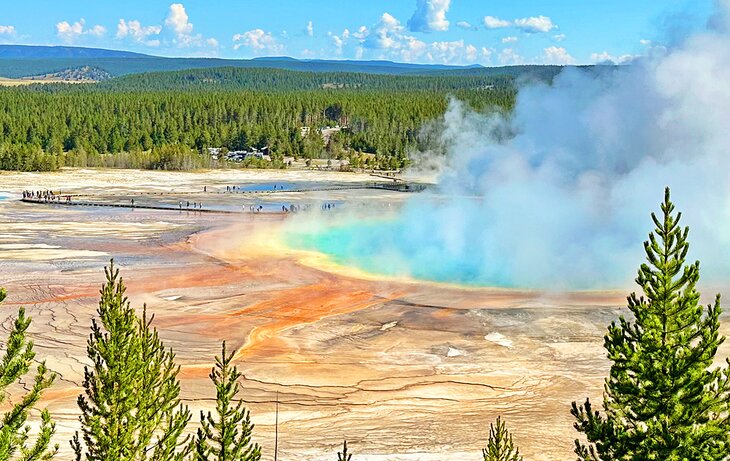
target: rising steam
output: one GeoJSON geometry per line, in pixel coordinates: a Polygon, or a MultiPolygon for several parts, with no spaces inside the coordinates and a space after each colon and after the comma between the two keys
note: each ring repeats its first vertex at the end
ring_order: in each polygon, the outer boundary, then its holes
{"type": "Polygon", "coordinates": [[[641,244],[652,227],[648,212],[657,210],[665,185],[671,186],[674,200],[684,213],[684,223],[691,226],[692,257],[702,259],[705,279],[726,280],[730,269],[730,1],[724,0],[705,31],[691,36],[672,49],[653,50],[652,55],[612,72],[591,73],[567,69],[551,85],[531,86],[520,90],[516,109],[509,120],[479,116],[453,101],[444,117],[441,139],[449,152],[437,191],[413,197],[395,219],[364,224],[359,219],[321,230],[305,244],[331,254],[337,261],[380,273],[399,274],[440,281],[536,288],[596,288],[621,287],[629,283],[643,257],[641,244]],[[506,128],[517,134],[502,142],[487,133],[504,132],[506,128]]]}

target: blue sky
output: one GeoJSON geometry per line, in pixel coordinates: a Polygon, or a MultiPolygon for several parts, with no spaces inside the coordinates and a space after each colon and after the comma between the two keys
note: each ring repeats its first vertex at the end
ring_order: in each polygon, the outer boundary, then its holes
{"type": "Polygon", "coordinates": [[[127,50],[166,56],[213,56],[231,58],[283,55],[301,58],[354,59],[385,59],[403,62],[496,65],[527,63],[581,64],[608,60],[621,61],[646,52],[647,47],[665,42],[672,33],[701,26],[712,12],[713,0],[403,0],[324,1],[302,0],[183,0],[179,2],[151,0],[35,0],[17,1],[3,0],[0,10],[0,43],[88,46],[127,50]]]}

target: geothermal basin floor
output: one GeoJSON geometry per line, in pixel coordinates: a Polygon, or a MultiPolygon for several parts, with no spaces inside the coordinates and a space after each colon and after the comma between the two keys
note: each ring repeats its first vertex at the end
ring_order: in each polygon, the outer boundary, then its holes
{"type": "MultiPolygon", "coordinates": [[[[153,191],[196,190],[281,181],[331,183],[369,181],[368,175],[303,172],[220,171],[195,173],[89,170],[65,170],[59,173],[0,173],[0,190],[10,196],[0,202],[0,284],[10,293],[2,308],[2,328],[5,336],[20,305],[33,317],[31,332],[39,358],[60,376],[42,400],[55,417],[62,457],[71,456],[67,441],[78,427],[76,403],[86,359],[86,341],[98,301],[104,266],[112,256],[122,272],[132,304],[139,309],[145,302],[164,341],[177,355],[184,402],[194,411],[190,429],[195,430],[199,411],[213,409],[214,390],[207,376],[223,340],[236,351],[236,363],[244,374],[242,394],[256,425],[254,440],[262,446],[265,460],[273,459],[275,398],[279,393],[279,459],[301,460],[333,459],[345,437],[358,460],[479,460],[491,420],[504,415],[527,460],[563,460],[571,457],[575,435],[569,410],[572,400],[600,402],[602,382],[608,366],[601,343],[608,324],[622,312],[624,292],[561,294],[469,288],[357,275],[356,271],[310,263],[310,258],[277,242],[277,231],[290,216],[270,214],[211,215],[153,210],[63,208],[23,203],[16,197],[25,189],[60,189],[68,193],[114,192],[122,195],[153,191]]],[[[285,200],[299,204],[331,202],[399,207],[408,196],[391,190],[294,192],[285,200]]],[[[206,194],[197,199],[213,206],[244,206],[222,193],[220,202],[206,194]]]]}

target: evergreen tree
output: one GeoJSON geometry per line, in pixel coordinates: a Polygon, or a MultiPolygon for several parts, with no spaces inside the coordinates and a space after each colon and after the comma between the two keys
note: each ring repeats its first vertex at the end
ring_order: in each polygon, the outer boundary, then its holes
{"type": "Polygon", "coordinates": [[[177,377],[180,368],[175,365],[173,352],[165,349],[156,330],[151,327],[152,318],[147,319],[146,306],[142,318],[138,317],[125,296],[125,287],[113,262],[105,269],[106,283],[102,286],[97,319],[92,319],[92,331],[87,343],[87,351],[93,365],[85,369],[83,385],[84,393],[77,398],[81,413],[81,437],[78,431],[71,442],[77,460],[86,459],[92,461],[135,461],[152,460],[156,461],[183,460],[189,453],[188,438],[181,436],[190,418],[190,410],[180,405],[180,386],[177,377]]]}
{"type": "Polygon", "coordinates": [[[351,461],[352,455],[353,454],[348,454],[347,443],[346,439],[345,441],[344,439],[343,446],[343,450],[342,452],[338,452],[338,461],[351,461]]]}
{"type": "Polygon", "coordinates": [[[515,447],[512,438],[512,434],[507,430],[506,425],[502,419],[498,417],[495,424],[490,424],[489,437],[487,447],[482,449],[483,461],[523,461],[519,453],[519,449],[515,447]]]}
{"type": "Polygon", "coordinates": [[[250,420],[250,414],[244,406],[242,400],[233,403],[240,389],[238,380],[242,375],[235,366],[231,366],[234,354],[227,354],[225,342],[223,342],[221,357],[216,357],[216,364],[209,375],[216,388],[216,418],[209,411],[206,416],[201,411],[201,426],[198,430],[194,441],[193,461],[259,461],[261,457],[261,450],[259,446],[251,441],[254,426],[250,420]]]}
{"type": "MultiPolygon", "coordinates": [[[[0,461],[15,459],[30,461],[51,460],[58,450],[58,445],[50,446],[50,441],[55,432],[55,426],[47,410],[42,410],[40,427],[34,443],[28,445],[31,437],[30,427],[25,425],[30,411],[39,400],[44,390],[51,386],[56,375],[48,372],[44,362],[37,367],[36,376],[29,391],[3,415],[0,425],[0,461]]],[[[32,319],[25,317],[25,310],[21,308],[10,332],[0,366],[0,404],[5,400],[8,386],[19,381],[28,372],[35,356],[32,341],[27,340],[26,333],[32,319]]],[[[6,298],[6,291],[0,287],[0,303],[6,298]]]]}
{"type": "Polygon", "coordinates": [[[577,439],[575,451],[580,460],[604,461],[621,460],[689,460],[694,461],[727,460],[730,449],[730,361],[722,367],[713,367],[713,359],[724,337],[719,336],[720,296],[705,308],[700,304],[696,285],[699,279],[699,262],[686,264],[688,228],[679,226],[681,213],[674,214],[674,206],[670,200],[670,191],[666,188],[661,217],[651,214],[655,227],[644,246],[648,262],[641,265],[636,281],[645,295],[640,297],[632,293],[628,298],[628,307],[633,315],[633,321],[622,317],[611,325],[605,338],[605,347],[612,364],[609,376],[605,382],[603,414],[593,409],[589,399],[581,407],[573,403],[572,413],[576,419],[575,428],[586,436],[588,444],[577,439]]]}

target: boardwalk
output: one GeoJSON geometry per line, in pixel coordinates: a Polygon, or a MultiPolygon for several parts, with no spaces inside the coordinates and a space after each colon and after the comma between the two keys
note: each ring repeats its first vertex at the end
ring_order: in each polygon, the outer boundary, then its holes
{"type": "Polygon", "coordinates": [[[111,203],[83,201],[48,200],[25,198],[21,201],[28,203],[48,205],[69,206],[92,207],[129,208],[127,209],[144,209],[186,212],[205,213],[232,214],[237,214],[242,212],[226,210],[221,210],[197,208],[193,209],[159,205],[145,205],[126,203],[128,204],[111,203]]]}
{"type": "MultiPolygon", "coordinates": [[[[286,189],[258,190],[251,191],[240,190],[222,190],[151,192],[106,193],[100,196],[89,194],[63,194],[59,193],[49,198],[34,196],[27,196],[22,199],[23,202],[35,204],[81,207],[95,207],[120,208],[203,213],[226,214],[253,213],[244,209],[240,211],[215,209],[209,209],[185,206],[163,205],[148,205],[134,203],[133,199],[124,203],[111,203],[94,199],[106,199],[112,197],[168,196],[209,195],[230,195],[255,196],[278,194],[369,189],[384,190],[408,193],[424,191],[425,186],[421,184],[395,183],[374,183],[286,189]]],[[[285,213],[285,211],[265,211],[264,214],[274,214],[285,213]]]]}

